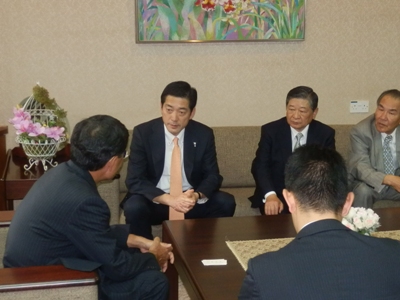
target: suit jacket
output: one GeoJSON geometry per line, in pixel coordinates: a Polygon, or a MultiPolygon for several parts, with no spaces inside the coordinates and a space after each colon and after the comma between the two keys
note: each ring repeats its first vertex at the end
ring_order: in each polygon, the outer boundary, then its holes
{"type": "MultiPolygon", "coordinates": [[[[106,278],[108,282],[113,281],[126,281],[147,270],[161,270],[153,254],[132,253],[128,251],[126,244],[129,232],[129,227],[124,225],[109,227],[110,212],[108,206],[98,193],[96,184],[88,171],[81,169],[70,160],[48,171],[35,183],[17,209],[11,223],[7,237],[6,247],[3,262],[5,267],[15,267],[59,264],[63,261],[70,262],[78,262],[77,270],[81,260],[88,260],[98,267],[102,278],[106,278]]],[[[67,262],[66,267],[72,267],[67,262]]]]}
{"type": "Polygon", "coordinates": [[[400,295],[400,242],[395,240],[366,236],[350,230],[335,219],[328,219],[312,223],[302,229],[293,241],[278,251],[266,253],[249,260],[247,272],[240,293],[239,299],[350,299],[399,299],[400,295]]]}
{"type": "MultiPolygon", "coordinates": [[[[134,194],[140,194],[151,200],[165,192],[156,187],[163,172],[165,156],[165,138],[164,125],[161,118],[157,118],[145,123],[140,124],[134,128],[130,152],[126,183],[129,193],[134,194]]],[[[220,176],[217,162],[214,135],[212,129],[191,119],[185,129],[184,138],[183,159],[185,174],[189,182],[195,190],[209,197],[214,192],[218,190],[222,182],[222,176],[220,176]]]]}
{"type": "MultiPolygon", "coordinates": [[[[291,129],[285,117],[264,125],[261,128],[261,136],[255,158],[252,164],[251,171],[255,180],[256,185],[255,194],[248,199],[252,202],[252,207],[260,207],[263,203],[262,201],[266,192],[275,191],[287,209],[286,201],[284,201],[282,194],[284,187],[284,171],[285,165],[289,157],[292,153],[292,146],[291,129]]],[[[335,131],[330,127],[313,119],[309,126],[306,144],[316,144],[330,148],[335,149],[335,131]]]]}
{"type": "MultiPolygon", "coordinates": [[[[374,115],[371,115],[357,124],[356,126],[352,128],[350,135],[350,143],[351,145],[348,165],[349,171],[350,183],[361,181],[374,188],[375,191],[379,192],[382,187],[382,181],[386,174],[384,173],[382,140],[381,133],[376,130],[374,115]]],[[[396,131],[396,152],[397,166],[400,166],[400,125],[396,131]]]]}

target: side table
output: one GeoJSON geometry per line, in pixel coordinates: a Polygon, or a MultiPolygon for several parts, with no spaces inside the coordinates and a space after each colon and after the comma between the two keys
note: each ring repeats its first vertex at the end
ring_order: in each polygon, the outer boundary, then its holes
{"type": "MultiPolygon", "coordinates": [[[[5,165],[0,176],[0,185],[2,185],[0,196],[0,210],[13,210],[13,201],[16,200],[23,199],[29,190],[39,177],[44,174],[44,170],[42,164],[40,163],[29,170],[24,170],[24,165],[28,163],[28,161],[21,147],[17,147],[8,150],[6,156],[5,165]]],[[[70,152],[69,144],[67,144],[64,149],[60,150],[53,159],[59,163],[69,160],[70,152]]]]}

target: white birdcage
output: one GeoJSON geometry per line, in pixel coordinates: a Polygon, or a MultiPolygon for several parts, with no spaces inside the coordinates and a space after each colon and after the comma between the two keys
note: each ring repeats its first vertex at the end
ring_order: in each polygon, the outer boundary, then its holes
{"type": "MultiPolygon", "coordinates": [[[[20,144],[28,158],[29,163],[24,166],[27,171],[34,165],[38,165],[41,161],[45,171],[47,171],[48,167],[46,163],[54,167],[59,164],[55,161],[53,163],[53,159],[58,150],[62,149],[65,145],[66,137],[62,137],[58,140],[51,138],[49,138],[43,141],[23,139],[19,134],[16,138],[16,142],[20,144]]],[[[32,95],[21,102],[22,109],[31,115],[31,120],[35,123],[37,122],[46,126],[50,126],[59,118],[54,114],[54,110],[48,109],[41,103],[35,100],[34,96],[32,95]]]]}

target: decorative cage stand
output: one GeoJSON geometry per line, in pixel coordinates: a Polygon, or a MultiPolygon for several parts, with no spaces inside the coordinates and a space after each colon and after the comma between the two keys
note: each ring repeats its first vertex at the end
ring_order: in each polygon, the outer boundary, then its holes
{"type": "Polygon", "coordinates": [[[59,141],[52,139],[40,142],[29,141],[23,140],[17,135],[16,142],[21,144],[24,151],[28,158],[29,164],[24,165],[24,170],[28,170],[34,165],[38,165],[41,161],[45,171],[47,171],[48,167],[46,163],[53,167],[57,166],[58,164],[55,160],[53,163],[53,158],[58,150],[60,144],[66,140],[65,137],[61,137],[59,141]]]}
{"type": "MultiPolygon", "coordinates": [[[[16,143],[20,143],[30,163],[23,166],[25,170],[29,170],[34,165],[38,165],[41,161],[45,171],[47,171],[48,167],[46,163],[53,167],[59,165],[55,160],[53,163],[53,158],[58,150],[62,149],[65,145],[66,137],[61,137],[57,142],[54,138],[49,138],[45,140],[32,140],[24,139],[19,136],[16,137],[16,143]]],[[[48,109],[42,104],[35,100],[32,94],[22,105],[23,110],[30,113],[32,119],[37,122],[48,125],[58,118],[54,113],[54,110],[48,109]]]]}

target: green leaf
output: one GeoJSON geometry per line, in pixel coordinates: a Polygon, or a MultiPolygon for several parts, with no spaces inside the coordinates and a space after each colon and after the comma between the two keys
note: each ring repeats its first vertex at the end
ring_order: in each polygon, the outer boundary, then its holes
{"type": "Polygon", "coordinates": [[[158,11],[160,19],[161,27],[164,34],[167,38],[171,40],[174,35],[176,37],[177,33],[177,29],[178,29],[176,21],[175,16],[170,8],[162,6],[158,6],[158,11]]]}
{"type": "Polygon", "coordinates": [[[195,39],[198,40],[205,40],[206,38],[206,34],[205,36],[204,31],[202,25],[198,22],[193,13],[190,13],[188,16],[189,20],[195,34],[195,39]]]}

